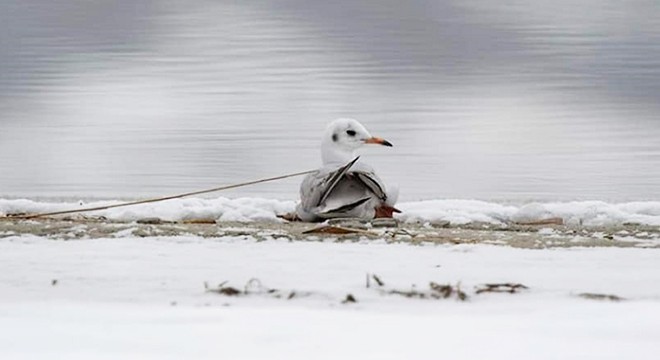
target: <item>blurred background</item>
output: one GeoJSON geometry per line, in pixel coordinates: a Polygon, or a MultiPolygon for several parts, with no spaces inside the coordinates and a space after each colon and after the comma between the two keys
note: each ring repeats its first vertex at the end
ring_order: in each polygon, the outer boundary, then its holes
{"type": "MultiPolygon", "coordinates": [[[[400,184],[402,201],[443,198],[470,198],[505,201],[595,199],[614,201],[660,199],[660,5],[657,0],[508,0],[334,1],[34,0],[2,0],[0,8],[0,197],[94,198],[132,198],[181,192],[315,168],[320,164],[319,142],[326,123],[338,117],[356,117],[375,135],[389,139],[396,147],[364,149],[363,153],[387,182],[400,184]]],[[[222,196],[252,196],[295,199],[300,178],[235,190],[222,196]]]]}

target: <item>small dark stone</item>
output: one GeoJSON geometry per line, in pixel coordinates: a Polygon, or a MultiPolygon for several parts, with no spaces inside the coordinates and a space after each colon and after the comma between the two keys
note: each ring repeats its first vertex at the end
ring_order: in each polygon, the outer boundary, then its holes
{"type": "Polygon", "coordinates": [[[357,303],[357,301],[355,297],[351,294],[347,294],[346,298],[342,301],[343,304],[350,303],[357,303]]]}
{"type": "Polygon", "coordinates": [[[151,218],[146,218],[140,219],[136,221],[139,224],[147,224],[154,225],[161,224],[162,222],[161,218],[153,217],[151,218]]]}

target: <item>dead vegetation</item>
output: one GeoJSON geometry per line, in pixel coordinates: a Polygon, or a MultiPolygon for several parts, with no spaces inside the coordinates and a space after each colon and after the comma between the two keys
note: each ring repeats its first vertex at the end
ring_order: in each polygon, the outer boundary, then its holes
{"type": "Polygon", "coordinates": [[[459,301],[466,301],[469,297],[460,287],[460,283],[454,285],[448,284],[442,285],[430,281],[428,290],[418,290],[414,288],[407,290],[392,289],[385,292],[388,294],[393,295],[399,295],[407,298],[430,299],[448,299],[453,297],[459,301]]]}
{"type": "MultiPolygon", "coordinates": [[[[375,290],[382,295],[394,295],[412,299],[454,299],[461,302],[469,300],[470,295],[461,288],[460,282],[455,284],[441,284],[430,280],[427,289],[418,289],[413,284],[410,289],[388,288],[380,276],[374,274],[366,273],[366,288],[375,290]]],[[[295,290],[283,290],[266,287],[258,278],[252,278],[241,289],[227,285],[228,281],[222,282],[213,288],[205,281],[204,288],[207,293],[213,293],[230,297],[261,296],[279,299],[291,300],[295,298],[308,297],[315,294],[314,292],[303,292],[295,290]]],[[[475,287],[474,295],[489,293],[502,293],[515,294],[530,288],[520,283],[487,283],[475,287]]],[[[593,300],[619,302],[627,299],[616,295],[592,293],[578,293],[578,297],[593,300]]],[[[358,303],[356,296],[348,292],[340,302],[342,304],[358,303]]],[[[57,280],[52,280],[51,286],[57,285],[57,280]]]]}
{"type": "MultiPolygon", "coordinates": [[[[454,285],[450,284],[440,284],[430,280],[427,289],[418,289],[413,284],[410,289],[387,288],[385,283],[379,275],[366,273],[366,288],[376,290],[382,295],[394,295],[412,299],[454,299],[461,302],[469,300],[470,295],[461,288],[460,282],[454,285]]],[[[291,290],[283,290],[266,287],[258,278],[252,278],[241,288],[227,285],[229,281],[224,281],[215,286],[210,286],[207,281],[203,283],[205,292],[218,294],[223,296],[234,297],[257,296],[290,300],[314,295],[315,292],[291,290]]],[[[530,288],[520,283],[486,283],[475,287],[474,295],[489,293],[502,293],[515,294],[530,288]]],[[[612,294],[588,293],[580,293],[574,296],[590,300],[620,302],[628,299],[612,294]]],[[[357,303],[358,301],[355,295],[348,293],[340,302],[344,304],[357,303]]],[[[56,287],[59,283],[58,279],[52,279],[50,285],[56,287]]]]}
{"type": "Polygon", "coordinates": [[[342,302],[342,304],[353,303],[357,303],[357,301],[355,297],[351,294],[349,292],[346,297],[342,302]]]}
{"type": "Polygon", "coordinates": [[[236,288],[224,285],[228,282],[226,281],[221,283],[216,287],[210,287],[206,282],[204,283],[205,291],[208,292],[218,293],[219,294],[229,296],[237,296],[242,294],[242,292],[236,288]]]}
{"type": "Polygon", "coordinates": [[[209,293],[214,293],[226,296],[239,297],[237,296],[257,295],[266,296],[274,298],[286,298],[288,301],[297,297],[309,296],[311,293],[292,291],[282,291],[278,289],[265,287],[260,280],[256,278],[251,278],[246,284],[242,291],[235,287],[227,286],[228,281],[224,281],[215,287],[211,287],[207,282],[204,282],[204,290],[209,293]]]}
{"type": "Polygon", "coordinates": [[[320,225],[308,230],[303,231],[302,234],[332,234],[336,235],[357,234],[369,235],[374,236],[378,236],[378,234],[362,229],[349,227],[330,225],[320,225]]]}
{"type": "Polygon", "coordinates": [[[442,285],[432,281],[429,284],[429,290],[417,290],[413,284],[411,290],[391,289],[384,289],[386,283],[377,275],[368,273],[366,277],[366,288],[371,288],[371,280],[375,281],[377,288],[375,288],[383,294],[392,295],[398,295],[408,298],[431,299],[445,299],[453,297],[460,301],[466,301],[469,297],[461,288],[459,283],[455,285],[448,284],[442,285]]]}
{"type": "Polygon", "coordinates": [[[627,300],[624,298],[620,297],[616,295],[607,294],[589,293],[581,293],[576,296],[587,299],[591,300],[608,301],[612,301],[617,302],[627,300]]]}
{"type": "Polygon", "coordinates": [[[489,284],[484,284],[477,287],[476,294],[489,293],[512,293],[510,294],[516,293],[529,288],[523,284],[515,283],[491,283],[489,284]]]}

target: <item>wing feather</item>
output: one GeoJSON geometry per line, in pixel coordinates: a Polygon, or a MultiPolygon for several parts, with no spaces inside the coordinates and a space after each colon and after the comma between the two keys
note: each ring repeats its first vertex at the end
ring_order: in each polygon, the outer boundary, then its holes
{"type": "Polygon", "coordinates": [[[330,178],[328,179],[327,184],[323,190],[321,197],[316,205],[318,206],[322,204],[332,192],[336,186],[348,171],[357,161],[361,157],[357,156],[357,157],[347,164],[343,166],[331,174],[330,178]]]}
{"type": "Polygon", "coordinates": [[[365,187],[383,202],[387,200],[387,195],[385,192],[378,179],[374,177],[367,173],[361,172],[355,172],[351,174],[353,174],[358,181],[362,183],[365,187]]]}
{"type": "Polygon", "coordinates": [[[352,203],[341,206],[337,208],[326,211],[321,214],[328,215],[335,213],[343,213],[348,212],[370,200],[372,198],[370,197],[364,197],[366,198],[359,199],[359,200],[352,203]]]}

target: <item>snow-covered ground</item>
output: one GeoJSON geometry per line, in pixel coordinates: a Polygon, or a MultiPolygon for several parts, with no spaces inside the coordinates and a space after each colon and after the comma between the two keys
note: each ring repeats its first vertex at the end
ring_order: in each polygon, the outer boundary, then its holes
{"type": "Polygon", "coordinates": [[[660,251],[646,249],[588,248],[528,250],[482,245],[434,245],[418,246],[370,241],[352,243],[288,241],[255,241],[236,238],[160,237],[60,241],[31,236],[11,236],[0,239],[0,358],[5,359],[335,359],[477,359],[656,359],[660,349],[660,251]],[[428,292],[430,283],[459,285],[470,299],[416,299],[390,293],[394,290],[428,292]],[[483,283],[518,282],[530,288],[519,293],[475,293],[475,288],[483,283]],[[205,291],[205,281],[211,289],[226,281],[225,285],[248,291],[247,295],[227,296],[205,291]],[[622,301],[599,301],[579,297],[581,293],[611,294],[626,299],[622,301]],[[366,274],[377,274],[384,284],[381,288],[373,279],[366,288],[366,274]],[[342,304],[348,293],[354,296],[358,302],[342,304]]]}
{"type": "MultiPolygon", "coordinates": [[[[470,200],[430,200],[396,204],[398,208],[404,212],[397,217],[406,222],[444,220],[456,224],[475,222],[500,223],[510,221],[534,221],[551,218],[562,218],[566,225],[603,226],[630,223],[660,226],[660,201],[651,201],[619,203],[609,203],[601,201],[549,202],[541,203],[509,204],[470,200]]],[[[242,198],[232,199],[219,197],[211,199],[194,198],[173,200],[136,206],[118,208],[94,212],[93,215],[101,215],[113,220],[131,221],[147,217],[157,217],[167,220],[176,220],[200,218],[211,218],[228,221],[277,220],[276,215],[293,211],[296,202],[261,198],[242,198]]],[[[0,215],[16,213],[37,213],[100,206],[120,203],[120,201],[72,202],[48,202],[25,199],[0,199],[0,215]]]]}

